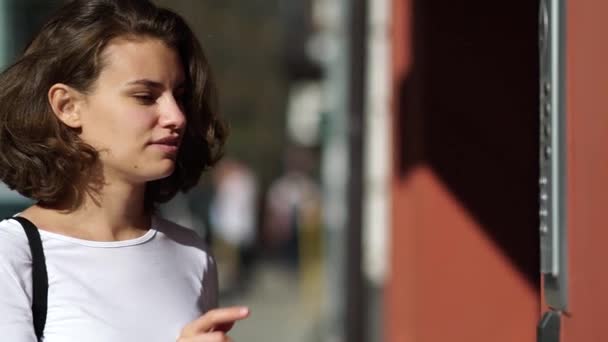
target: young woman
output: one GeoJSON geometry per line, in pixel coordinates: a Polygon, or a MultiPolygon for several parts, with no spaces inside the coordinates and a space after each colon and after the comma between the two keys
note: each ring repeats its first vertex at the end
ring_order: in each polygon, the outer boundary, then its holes
{"type": "Polygon", "coordinates": [[[156,216],[154,207],[196,184],[202,172],[218,160],[226,133],[215,112],[213,86],[207,61],[198,42],[182,18],[145,0],[76,0],[67,4],[52,17],[18,60],[0,75],[0,179],[11,188],[36,201],[35,205],[0,223],[0,340],[14,342],[125,341],[230,341],[225,333],[234,322],[248,316],[248,309],[243,307],[217,309],[217,278],[214,261],[201,239],[192,231],[156,216]],[[33,251],[26,233],[28,222],[33,222],[40,237],[48,279],[41,286],[49,288],[41,326],[38,301],[40,278],[33,279],[33,251]]]}

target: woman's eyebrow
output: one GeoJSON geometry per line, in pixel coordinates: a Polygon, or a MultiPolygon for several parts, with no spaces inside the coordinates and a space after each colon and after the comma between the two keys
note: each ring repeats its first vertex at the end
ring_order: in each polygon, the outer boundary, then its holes
{"type": "MultiPolygon", "coordinates": [[[[127,83],[127,86],[134,85],[142,85],[151,88],[159,89],[163,89],[165,87],[162,83],[154,81],[147,79],[139,79],[127,83]]],[[[181,82],[174,88],[176,89],[180,89],[185,88],[185,82],[181,82]]]]}
{"type": "Polygon", "coordinates": [[[162,84],[162,83],[154,81],[147,79],[138,79],[140,80],[135,80],[127,83],[127,85],[143,85],[152,88],[157,88],[161,89],[165,87],[162,84]]]}

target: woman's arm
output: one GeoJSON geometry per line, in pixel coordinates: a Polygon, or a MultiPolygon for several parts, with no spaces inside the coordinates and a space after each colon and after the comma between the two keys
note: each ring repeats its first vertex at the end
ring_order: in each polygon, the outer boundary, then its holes
{"type": "Polygon", "coordinates": [[[37,340],[34,330],[31,305],[32,292],[31,259],[25,234],[21,237],[4,225],[0,223],[0,332],[1,340],[15,342],[36,342],[37,340]]]}

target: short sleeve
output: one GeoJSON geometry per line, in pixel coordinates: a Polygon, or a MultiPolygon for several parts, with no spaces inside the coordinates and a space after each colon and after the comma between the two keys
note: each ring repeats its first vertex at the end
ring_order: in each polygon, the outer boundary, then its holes
{"type": "Polygon", "coordinates": [[[34,330],[31,307],[32,280],[31,269],[31,256],[26,235],[18,223],[13,224],[6,220],[0,223],[0,335],[3,341],[20,342],[37,342],[34,330]]]}
{"type": "Polygon", "coordinates": [[[201,285],[200,294],[196,304],[200,312],[204,313],[210,310],[218,307],[218,275],[216,261],[205,242],[194,230],[182,227],[168,220],[155,216],[155,227],[166,235],[170,239],[182,246],[190,247],[192,252],[191,258],[188,258],[188,264],[192,263],[197,278],[201,280],[201,285]]]}
{"type": "Polygon", "coordinates": [[[203,275],[202,284],[202,288],[200,302],[201,310],[203,313],[218,307],[218,278],[216,262],[213,256],[207,253],[203,275]]]}

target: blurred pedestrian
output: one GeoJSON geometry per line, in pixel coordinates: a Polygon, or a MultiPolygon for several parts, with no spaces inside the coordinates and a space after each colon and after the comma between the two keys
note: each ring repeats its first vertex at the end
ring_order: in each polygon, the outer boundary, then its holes
{"type": "Polygon", "coordinates": [[[76,0],[65,4],[46,24],[21,57],[0,76],[0,179],[10,187],[37,202],[18,215],[0,222],[0,334],[2,341],[20,342],[103,341],[228,341],[225,333],[236,321],[248,316],[248,309],[240,307],[217,309],[217,276],[214,259],[201,239],[192,231],[162,218],[155,213],[155,206],[196,184],[202,172],[217,160],[226,135],[214,108],[213,86],[207,61],[197,40],[182,18],[145,0],[76,0]]]}
{"type": "Polygon", "coordinates": [[[228,287],[232,289],[241,291],[245,290],[250,281],[249,277],[253,263],[257,235],[258,207],[257,203],[258,189],[255,173],[244,163],[235,159],[228,158],[221,161],[214,171],[215,192],[210,207],[210,221],[213,228],[213,235],[214,243],[220,242],[227,248],[235,251],[233,261],[233,272],[228,287]]]}
{"type": "Polygon", "coordinates": [[[266,198],[265,237],[271,249],[273,249],[295,269],[299,266],[303,248],[307,249],[311,246],[301,244],[309,239],[302,241],[302,237],[313,231],[318,232],[320,228],[320,222],[321,210],[320,206],[321,196],[319,185],[310,174],[310,155],[305,149],[293,147],[287,150],[285,172],[278,178],[272,182],[268,190],[266,198]]]}

